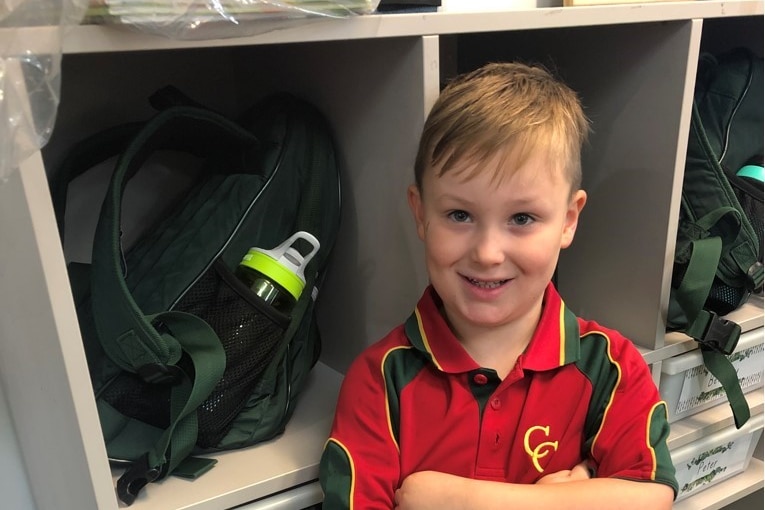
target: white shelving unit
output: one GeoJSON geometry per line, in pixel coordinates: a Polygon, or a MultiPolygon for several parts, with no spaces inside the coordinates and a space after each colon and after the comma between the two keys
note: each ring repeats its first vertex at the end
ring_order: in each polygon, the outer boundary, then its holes
{"type": "MultiPolygon", "coordinates": [[[[762,54],[763,2],[754,0],[669,2],[471,13],[394,14],[300,21],[252,36],[206,41],[182,41],[150,36],[122,27],[82,26],[67,32],[64,45],[61,99],[56,127],[44,152],[33,155],[0,188],[0,388],[5,396],[32,496],[39,510],[117,509],[112,473],[107,462],[64,263],[87,252],[77,243],[87,237],[87,227],[75,218],[68,222],[75,238],[61,248],[46,183],[71,142],[113,123],[145,119],[151,112],[146,99],[157,88],[172,82],[195,99],[233,115],[270,91],[285,90],[304,96],[324,111],[334,128],[345,182],[343,224],[319,311],[324,342],[321,360],[284,435],[268,443],[221,455],[215,468],[193,483],[174,478],[149,486],[132,508],[152,509],[295,508],[317,503],[322,497],[315,483],[319,453],[327,435],[341,375],[358,352],[407,316],[427,281],[405,197],[420,128],[444,78],[492,59],[528,58],[552,65],[582,95],[595,129],[584,158],[585,182],[590,198],[576,241],[560,261],[559,286],[572,310],[620,329],[634,339],[657,375],[663,360],[696,347],[688,340],[663,331],[696,64],[700,50],[746,44],[762,54]]],[[[679,508],[719,508],[762,487],[762,464],[754,461],[748,471],[682,502],[679,508]]],[[[725,407],[706,410],[704,426],[684,420],[673,429],[672,447],[726,424],[725,407]]],[[[30,51],[54,29],[32,26],[16,34],[0,30],[0,39],[23,37],[30,51]]],[[[737,317],[748,330],[763,326],[762,301],[753,300],[737,317]]],[[[753,403],[753,412],[762,412],[762,399],[753,403]]]]}

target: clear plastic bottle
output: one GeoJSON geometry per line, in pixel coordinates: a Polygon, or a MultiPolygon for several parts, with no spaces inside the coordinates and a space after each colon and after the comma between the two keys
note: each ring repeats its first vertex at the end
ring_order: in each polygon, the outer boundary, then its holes
{"type": "Polygon", "coordinates": [[[251,248],[244,257],[235,271],[235,275],[263,300],[277,310],[284,314],[289,315],[302,292],[306,283],[304,271],[306,266],[319,249],[320,243],[312,234],[304,231],[299,231],[271,251],[260,248],[251,248]],[[303,239],[311,245],[311,250],[305,255],[301,254],[294,246],[299,239],[303,239]]]}

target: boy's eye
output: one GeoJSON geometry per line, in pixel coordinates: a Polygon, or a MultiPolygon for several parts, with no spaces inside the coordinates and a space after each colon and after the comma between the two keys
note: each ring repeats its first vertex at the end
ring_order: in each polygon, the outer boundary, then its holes
{"type": "Polygon", "coordinates": [[[456,210],[448,213],[448,217],[454,221],[459,223],[466,222],[470,220],[470,215],[466,211],[460,210],[456,210]]]}
{"type": "Polygon", "coordinates": [[[523,226],[527,225],[533,222],[533,218],[528,214],[524,213],[520,213],[515,215],[511,218],[511,221],[514,225],[523,226]]]}

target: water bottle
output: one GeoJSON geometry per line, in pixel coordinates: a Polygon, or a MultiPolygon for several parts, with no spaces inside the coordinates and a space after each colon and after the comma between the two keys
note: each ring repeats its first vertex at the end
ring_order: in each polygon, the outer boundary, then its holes
{"type": "Polygon", "coordinates": [[[251,248],[241,261],[235,272],[236,276],[243,282],[257,295],[274,308],[284,314],[289,315],[302,292],[306,283],[304,271],[307,265],[319,249],[320,243],[312,234],[300,230],[271,251],[260,248],[251,248]],[[311,249],[305,256],[293,246],[300,239],[307,241],[311,245],[311,249]]]}

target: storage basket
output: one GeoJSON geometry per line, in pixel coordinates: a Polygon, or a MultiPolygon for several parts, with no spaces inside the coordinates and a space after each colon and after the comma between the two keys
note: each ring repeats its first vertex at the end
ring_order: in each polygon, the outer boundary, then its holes
{"type": "MultiPolygon", "coordinates": [[[[669,422],[673,422],[719,404],[727,402],[727,398],[723,389],[718,380],[708,372],[704,366],[701,351],[695,350],[663,361],[659,389],[662,398],[667,402],[669,422]]],[[[747,393],[763,386],[764,359],[763,352],[763,327],[741,334],[737,348],[729,357],[738,375],[743,392],[747,393]]]]}
{"type": "Polygon", "coordinates": [[[678,501],[718,483],[747,469],[763,430],[763,415],[759,414],[750,418],[741,429],[737,429],[732,425],[715,433],[683,446],[671,452],[679,488],[678,501]]]}

